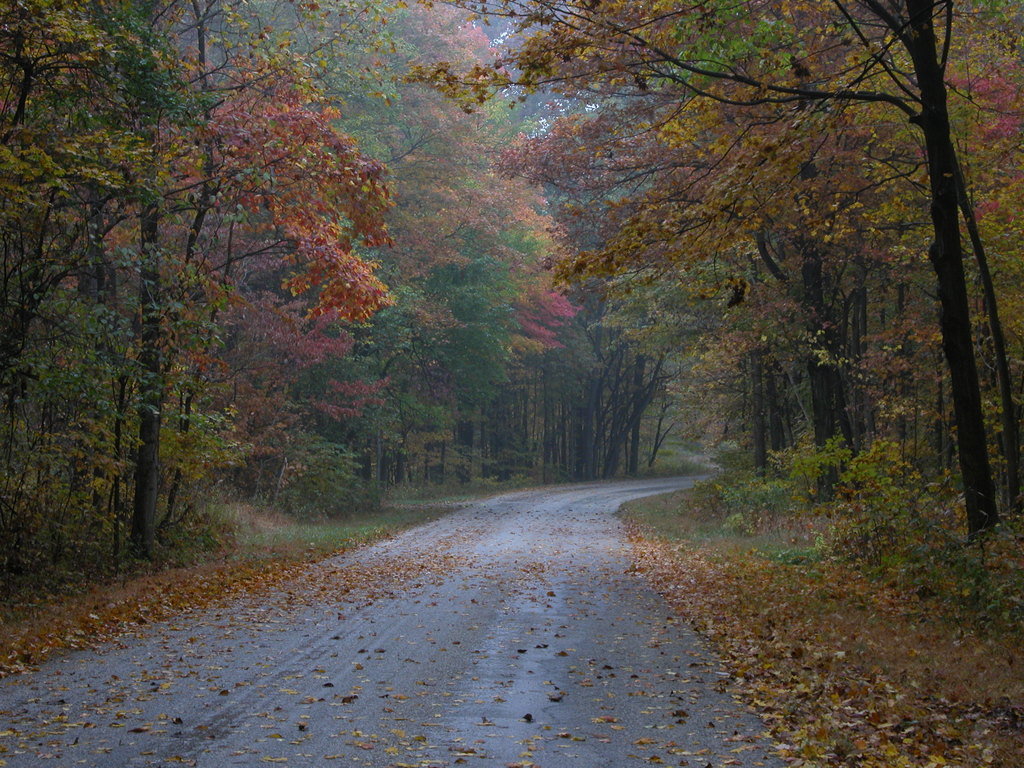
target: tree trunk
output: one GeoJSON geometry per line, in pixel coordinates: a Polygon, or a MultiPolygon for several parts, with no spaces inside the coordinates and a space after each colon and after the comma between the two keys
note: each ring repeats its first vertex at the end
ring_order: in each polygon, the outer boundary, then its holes
{"type": "Polygon", "coordinates": [[[141,240],[140,305],[141,321],[139,362],[141,370],[139,381],[139,443],[135,465],[135,490],[131,532],[131,540],[136,553],[149,559],[153,556],[159,479],[159,446],[163,389],[162,380],[160,298],[160,257],[158,243],[159,216],[155,206],[146,206],[141,215],[141,240]]]}
{"type": "Polygon", "coordinates": [[[831,309],[825,302],[825,278],[822,254],[814,243],[802,243],[801,248],[802,259],[801,272],[803,287],[802,303],[808,315],[808,329],[815,341],[808,362],[816,443],[820,447],[839,430],[849,446],[853,447],[853,431],[849,417],[843,380],[837,360],[843,357],[844,351],[837,334],[838,323],[831,309]]]}
{"type": "Polygon", "coordinates": [[[586,480],[597,479],[597,462],[598,450],[597,446],[598,434],[598,427],[597,423],[602,387],[599,377],[595,373],[588,381],[585,405],[579,409],[579,420],[580,436],[577,448],[577,479],[586,480]]]}
{"type": "MultiPolygon", "coordinates": [[[[825,301],[824,270],[822,255],[816,244],[804,242],[800,248],[802,258],[801,271],[803,293],[802,304],[808,316],[808,329],[812,336],[812,348],[806,362],[811,398],[811,413],[815,444],[820,449],[840,431],[847,446],[853,447],[853,432],[847,410],[843,379],[838,366],[842,348],[836,333],[837,323],[825,301]]],[[[819,500],[826,501],[833,497],[834,486],[838,479],[838,467],[830,467],[818,480],[819,500]]]]}
{"type": "MultiPolygon", "coordinates": [[[[637,475],[639,470],[639,459],[642,415],[647,405],[646,401],[634,418],[631,430],[627,466],[627,473],[631,476],[637,475]]],[[[633,388],[635,392],[642,392],[644,388],[644,375],[646,364],[646,358],[641,354],[637,359],[634,366],[633,388]]]]}
{"type": "MultiPolygon", "coordinates": [[[[183,472],[180,467],[176,467],[168,490],[165,514],[159,525],[160,530],[176,523],[175,516],[177,500],[184,478],[183,472]]],[[[195,392],[190,391],[180,399],[179,406],[180,410],[178,420],[178,433],[186,436],[190,430],[191,422],[192,405],[195,392]]]]}
{"type": "Polygon", "coordinates": [[[641,425],[638,420],[633,427],[630,439],[627,471],[630,476],[636,476],[639,471],[639,461],[641,430],[641,425]]]}
{"type": "Polygon", "coordinates": [[[768,413],[767,421],[769,430],[769,443],[772,451],[779,451],[786,447],[786,432],[783,417],[783,405],[781,401],[779,389],[776,382],[777,363],[773,363],[763,372],[765,383],[765,402],[768,413]]]}
{"type": "Polygon", "coordinates": [[[751,353],[750,359],[752,398],[751,396],[753,452],[754,468],[758,474],[763,475],[767,467],[767,432],[762,351],[758,350],[751,353]]]}
{"type": "Polygon", "coordinates": [[[994,486],[988,456],[977,367],[974,352],[960,229],[956,175],[958,166],[950,128],[943,66],[939,63],[933,16],[934,0],[907,0],[911,29],[904,39],[912,58],[923,109],[916,119],[924,135],[928,160],[934,240],[929,251],[929,257],[937,277],[943,349],[950,369],[951,393],[956,424],[959,463],[964,485],[968,533],[973,536],[997,524],[999,519],[994,486]]]}
{"type": "Polygon", "coordinates": [[[958,162],[956,176],[960,209],[969,235],[982,284],[990,334],[992,338],[994,361],[1001,404],[1000,424],[1001,428],[1000,441],[1006,468],[1006,495],[1009,509],[1018,514],[1021,508],[1020,463],[1020,436],[1004,331],[999,315],[995,290],[984,245],[973,208],[970,203],[965,179],[958,162]]]}
{"type": "Polygon", "coordinates": [[[666,400],[662,405],[656,422],[654,435],[647,461],[647,468],[653,467],[657,459],[658,454],[661,448],[675,424],[672,422],[666,425],[665,422],[668,411],[668,405],[666,400]]]}

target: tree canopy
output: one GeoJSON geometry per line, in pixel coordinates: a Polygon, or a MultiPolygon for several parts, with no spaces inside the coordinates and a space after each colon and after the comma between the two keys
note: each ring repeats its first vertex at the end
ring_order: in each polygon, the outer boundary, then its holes
{"type": "Polygon", "coordinates": [[[198,2],[36,0],[0,8],[0,247],[0,392],[3,396],[0,520],[5,574],[68,561],[74,548],[115,570],[135,556],[151,557],[204,517],[204,498],[235,495],[313,516],[373,504],[393,485],[600,478],[658,470],[658,456],[687,439],[742,446],[759,477],[789,475],[823,508],[864,497],[863,465],[898,452],[908,473],[944,490],[937,497],[971,540],[1018,516],[1020,505],[1020,239],[1021,13],[1013,3],[942,0],[873,0],[627,3],[616,0],[470,0],[441,4],[203,0],[198,2]]]}

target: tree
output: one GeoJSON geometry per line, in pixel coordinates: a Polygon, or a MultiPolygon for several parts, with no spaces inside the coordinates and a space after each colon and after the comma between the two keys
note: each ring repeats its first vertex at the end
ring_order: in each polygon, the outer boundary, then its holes
{"type": "Polygon", "coordinates": [[[943,347],[948,365],[957,426],[960,468],[965,488],[968,531],[973,535],[998,523],[995,489],[989,462],[971,324],[960,229],[959,161],[953,140],[945,81],[956,36],[957,4],[950,0],[910,0],[894,3],[866,0],[827,3],[704,3],[692,6],[647,6],[622,2],[602,3],[539,1],[466,3],[480,12],[510,18],[516,27],[516,47],[491,67],[478,67],[462,80],[444,63],[420,73],[451,93],[474,96],[494,86],[559,87],[573,94],[591,89],[659,95],[670,91],[678,102],[708,100],[736,107],[736,135],[765,118],[788,130],[799,128],[804,112],[822,113],[842,104],[889,105],[916,127],[924,144],[933,242],[928,252],[938,287],[943,347]]]}
{"type": "Polygon", "coordinates": [[[5,399],[2,516],[4,570],[23,570],[44,556],[58,563],[74,540],[93,564],[104,547],[115,569],[121,558],[124,525],[136,553],[151,557],[159,529],[180,520],[187,483],[210,477],[203,464],[227,463],[241,450],[230,438],[230,416],[215,385],[222,368],[225,307],[273,293],[299,317],[307,313],[353,322],[363,320],[388,301],[385,288],[359,250],[386,244],[383,216],[389,205],[383,166],[337,129],[338,111],[324,93],[321,61],[354,28],[361,5],[332,4],[330,10],[266,3],[259,8],[217,0],[163,6],[114,0],[100,3],[24,3],[4,8],[0,78],[9,97],[0,102],[3,270],[0,306],[0,385],[5,399]],[[297,39],[312,40],[313,50],[282,51],[297,39]],[[257,12],[265,15],[258,28],[250,23],[257,12]]]}

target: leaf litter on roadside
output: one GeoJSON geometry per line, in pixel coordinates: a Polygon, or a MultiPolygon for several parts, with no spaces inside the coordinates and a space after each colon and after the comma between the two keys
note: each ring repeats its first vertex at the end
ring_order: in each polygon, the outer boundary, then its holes
{"type": "Polygon", "coordinates": [[[870,642],[848,630],[852,621],[876,622],[893,642],[906,642],[898,633],[912,634],[914,623],[905,617],[903,597],[838,566],[825,579],[748,554],[724,556],[665,542],[630,524],[630,537],[635,570],[648,579],[677,612],[708,638],[730,671],[733,683],[766,720],[792,766],[855,766],[859,768],[938,768],[945,765],[1019,768],[1024,754],[1024,730],[1019,719],[1002,717],[1002,707],[983,701],[949,700],[928,681],[903,672],[902,679],[890,679],[880,665],[870,664],[870,642]],[[851,607],[864,610],[864,617],[843,615],[851,607]]]}
{"type": "Polygon", "coordinates": [[[378,565],[347,564],[322,566],[346,550],[310,561],[281,559],[258,563],[228,562],[201,567],[177,569],[140,578],[125,593],[108,595],[104,589],[98,589],[95,595],[59,609],[43,610],[39,619],[8,628],[0,637],[0,678],[31,670],[55,651],[90,648],[128,632],[143,632],[151,624],[168,620],[182,613],[199,610],[221,602],[267,594],[274,590],[282,591],[282,601],[310,604],[319,596],[335,597],[356,590],[374,587],[378,593],[386,592],[388,586],[454,565],[449,553],[454,541],[439,548],[434,560],[396,557],[378,565]]]}

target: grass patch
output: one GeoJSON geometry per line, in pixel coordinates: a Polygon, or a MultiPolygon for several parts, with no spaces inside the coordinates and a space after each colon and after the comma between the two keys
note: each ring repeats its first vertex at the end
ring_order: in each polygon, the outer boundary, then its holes
{"type": "Polygon", "coordinates": [[[669,541],[690,543],[715,551],[734,554],[756,552],[782,563],[810,562],[819,559],[815,544],[822,523],[806,517],[790,514],[788,492],[781,486],[752,479],[747,472],[729,472],[696,484],[692,488],[630,501],[622,506],[620,515],[669,541]],[[742,493],[733,489],[743,488],[742,493]]]}
{"type": "Polygon", "coordinates": [[[518,476],[506,481],[500,481],[484,478],[478,478],[466,483],[455,482],[439,484],[421,485],[408,484],[395,486],[388,490],[385,503],[388,507],[444,505],[474,500],[502,493],[535,487],[541,484],[538,479],[522,476],[518,476]]]}
{"type": "Polygon", "coordinates": [[[223,509],[219,514],[226,517],[233,532],[233,556],[242,560],[297,559],[321,556],[375,541],[414,526],[435,520],[448,511],[441,505],[390,506],[376,513],[361,513],[340,519],[309,521],[243,504],[232,504],[223,509]]]}
{"type": "Polygon", "coordinates": [[[703,447],[696,442],[681,440],[675,440],[671,438],[660,448],[654,465],[641,467],[639,477],[668,477],[706,474],[717,469],[717,465],[707,456],[703,447]]]}

